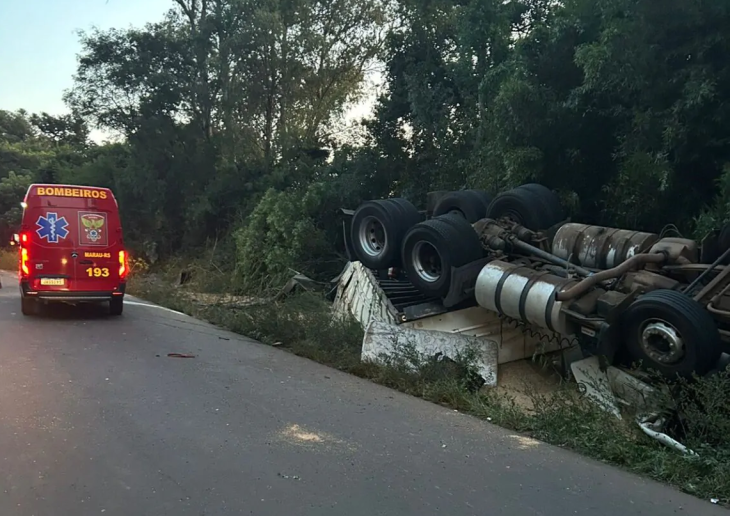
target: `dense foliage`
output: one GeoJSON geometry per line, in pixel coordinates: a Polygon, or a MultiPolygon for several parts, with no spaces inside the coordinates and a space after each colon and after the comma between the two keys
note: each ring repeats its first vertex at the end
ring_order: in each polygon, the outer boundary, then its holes
{"type": "Polygon", "coordinates": [[[144,28],[85,33],[74,86],[65,96],[73,116],[0,112],[0,236],[4,241],[18,221],[18,201],[30,181],[82,183],[113,187],[122,209],[126,233],[141,254],[166,256],[191,252],[221,240],[240,278],[277,278],[294,270],[319,276],[334,274],[341,264],[338,207],[354,207],[363,199],[399,194],[422,206],[428,190],[476,187],[494,191],[534,180],[560,191],[576,220],[657,231],[671,222],[687,233],[700,233],[725,221],[730,211],[730,4],[725,0],[562,0],[174,0],[165,19],[144,28]],[[343,111],[367,93],[366,77],[377,67],[383,68],[385,85],[372,118],[362,124],[363,141],[347,139],[342,120],[343,111]],[[118,133],[119,142],[95,146],[88,140],[90,126],[118,133]]]}

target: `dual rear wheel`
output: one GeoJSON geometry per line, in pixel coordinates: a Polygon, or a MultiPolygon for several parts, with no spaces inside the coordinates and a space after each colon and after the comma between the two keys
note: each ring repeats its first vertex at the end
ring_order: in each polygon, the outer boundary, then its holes
{"type": "Polygon", "coordinates": [[[450,287],[452,267],[460,267],[480,259],[485,255],[478,236],[469,222],[461,216],[453,214],[446,214],[417,224],[407,233],[402,246],[402,257],[403,267],[409,279],[416,289],[427,297],[445,297],[450,287]]]}
{"type": "Polygon", "coordinates": [[[433,216],[438,217],[449,214],[461,217],[472,224],[486,217],[487,211],[492,201],[492,197],[486,192],[479,190],[463,190],[448,193],[439,200],[434,209],[433,216]]]}
{"type": "Polygon", "coordinates": [[[491,203],[487,212],[487,217],[493,219],[507,218],[533,231],[546,230],[565,220],[565,214],[558,196],[553,191],[542,185],[534,183],[530,183],[498,194],[491,203]]]}
{"type": "Polygon", "coordinates": [[[546,187],[538,184],[527,184],[502,193],[490,200],[476,191],[461,191],[448,194],[441,199],[434,210],[434,218],[415,225],[405,236],[402,246],[402,264],[410,280],[419,291],[430,297],[443,297],[449,292],[452,267],[460,267],[484,257],[484,250],[472,224],[486,217],[494,219],[509,218],[519,224],[536,231],[549,228],[564,220],[564,213],[557,195],[546,187]]]}
{"type": "Polygon", "coordinates": [[[351,228],[351,239],[356,256],[364,266],[373,269],[380,270],[401,265],[400,245],[406,232],[424,218],[409,201],[401,198],[392,199],[368,201],[362,204],[356,211],[352,219],[351,228]]]}
{"type": "MultiPolygon", "coordinates": [[[[368,201],[359,206],[352,218],[350,234],[354,252],[359,261],[368,268],[379,270],[395,267],[413,268],[414,263],[408,264],[418,256],[406,256],[409,252],[404,247],[407,235],[419,224],[426,224],[416,232],[423,235],[432,234],[436,231],[410,201],[402,198],[393,199],[368,201]]],[[[486,217],[496,219],[507,217],[529,229],[538,230],[550,228],[564,219],[564,213],[557,195],[543,185],[532,183],[502,193],[493,198],[486,192],[478,190],[466,190],[451,192],[443,196],[435,206],[432,220],[444,220],[445,215],[459,218],[468,224],[472,224],[486,217]]],[[[463,228],[453,234],[441,232],[438,251],[443,255],[447,255],[453,263],[474,259],[468,244],[464,250],[460,251],[461,244],[457,242],[458,235],[463,235],[463,228]],[[447,242],[456,242],[456,248],[452,250],[447,242]],[[456,258],[461,251],[463,256],[456,258]]],[[[417,255],[422,256],[426,247],[419,244],[417,255]]],[[[428,269],[421,264],[417,266],[418,270],[428,269]]]]}

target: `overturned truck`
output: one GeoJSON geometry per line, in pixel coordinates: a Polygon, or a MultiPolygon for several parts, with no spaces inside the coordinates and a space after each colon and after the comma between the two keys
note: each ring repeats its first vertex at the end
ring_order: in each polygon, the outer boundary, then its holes
{"type": "Polygon", "coordinates": [[[398,198],[363,202],[355,211],[344,211],[352,217],[344,236],[349,253],[380,277],[407,282],[419,295],[448,309],[475,304],[552,338],[577,340],[584,355],[601,357],[606,363],[638,364],[642,369],[658,371],[669,378],[706,374],[716,366],[723,352],[730,350],[730,238],[728,229],[708,235],[702,242],[638,231],[577,224],[567,220],[557,194],[540,184],[526,184],[491,197],[485,192],[473,190],[430,193],[427,210],[420,211],[406,199],[398,198]]]}

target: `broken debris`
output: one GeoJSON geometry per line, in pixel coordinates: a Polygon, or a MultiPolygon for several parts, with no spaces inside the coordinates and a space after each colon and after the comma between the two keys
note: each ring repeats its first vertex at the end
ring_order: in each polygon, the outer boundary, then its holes
{"type": "Polygon", "coordinates": [[[177,358],[195,358],[195,355],[187,353],[168,353],[167,355],[168,357],[177,358]]]}
{"type": "Polygon", "coordinates": [[[497,384],[497,368],[498,354],[497,343],[491,339],[474,337],[438,331],[417,329],[372,321],[365,330],[361,354],[361,361],[379,362],[401,356],[407,348],[412,347],[422,359],[429,357],[441,361],[445,359],[456,360],[470,350],[476,353],[475,364],[478,373],[486,386],[494,388],[497,384]]]}

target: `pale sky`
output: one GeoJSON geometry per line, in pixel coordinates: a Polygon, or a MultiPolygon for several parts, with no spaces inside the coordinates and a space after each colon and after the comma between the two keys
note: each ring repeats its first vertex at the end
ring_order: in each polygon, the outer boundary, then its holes
{"type": "Polygon", "coordinates": [[[46,112],[57,115],[68,111],[62,100],[63,91],[72,86],[72,77],[76,69],[76,55],[81,50],[76,30],[89,30],[96,26],[101,29],[141,26],[148,22],[158,21],[172,5],[171,0],[0,0],[0,109],[13,111],[23,108],[30,112],[46,112]]]}
{"type": "MultiPolygon", "coordinates": [[[[69,112],[62,99],[64,91],[72,86],[76,65],[76,57],[81,48],[77,34],[78,30],[90,31],[94,26],[101,29],[139,27],[149,22],[159,21],[173,5],[173,0],[0,0],[0,109],[14,111],[22,108],[31,113],[45,112],[56,115],[69,112]]],[[[375,89],[371,85],[367,88],[369,95],[360,104],[352,107],[346,115],[347,119],[359,118],[370,113],[374,99],[375,89]]],[[[106,135],[98,131],[92,131],[91,138],[100,142],[106,135]]]]}

